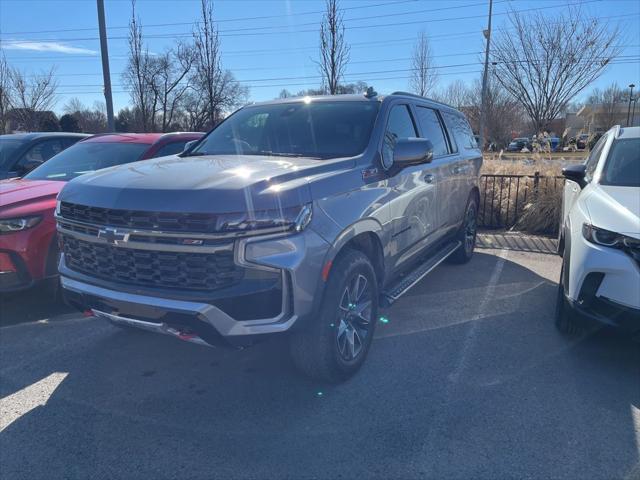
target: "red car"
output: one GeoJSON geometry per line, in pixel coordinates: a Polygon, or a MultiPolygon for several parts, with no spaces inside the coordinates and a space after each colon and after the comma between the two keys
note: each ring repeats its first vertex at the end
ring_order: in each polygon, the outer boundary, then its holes
{"type": "Polygon", "coordinates": [[[67,181],[85,173],[121,164],[183,152],[186,143],[203,137],[203,133],[135,134],[102,134],[79,142],[60,153],[22,178],[0,182],[0,293],[25,289],[42,280],[55,277],[57,273],[58,248],[55,237],[54,213],[57,195],[67,181]]]}

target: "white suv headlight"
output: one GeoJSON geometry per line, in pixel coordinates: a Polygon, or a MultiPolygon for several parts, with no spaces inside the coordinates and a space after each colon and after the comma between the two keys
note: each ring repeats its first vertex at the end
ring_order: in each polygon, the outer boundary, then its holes
{"type": "Polygon", "coordinates": [[[638,244],[638,240],[618,233],[607,230],[585,223],[582,228],[582,232],[585,239],[592,243],[603,246],[614,248],[623,248],[638,244]]]}

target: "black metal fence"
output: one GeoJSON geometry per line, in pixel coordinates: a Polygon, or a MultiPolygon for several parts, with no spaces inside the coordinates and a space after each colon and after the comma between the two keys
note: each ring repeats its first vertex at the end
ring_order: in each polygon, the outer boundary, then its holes
{"type": "MultiPolygon", "coordinates": [[[[539,224],[552,226],[558,224],[561,204],[561,195],[564,183],[563,176],[543,176],[537,172],[533,175],[518,175],[492,174],[482,175],[480,181],[480,198],[479,225],[485,228],[496,229],[518,227],[523,230],[528,230],[528,225],[522,223],[525,214],[532,218],[537,213],[546,217],[550,215],[555,218],[546,218],[544,222],[536,222],[535,230],[540,230],[539,224]],[[543,211],[541,204],[541,200],[546,200],[543,211]],[[535,211],[539,207],[539,212],[535,211]]],[[[535,233],[556,233],[552,231],[539,232],[535,233]]],[[[546,230],[557,228],[546,226],[546,230]]]]}

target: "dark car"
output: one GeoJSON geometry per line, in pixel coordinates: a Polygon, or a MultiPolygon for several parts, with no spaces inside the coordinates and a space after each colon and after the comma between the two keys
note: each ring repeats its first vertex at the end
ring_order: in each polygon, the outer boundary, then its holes
{"type": "Polygon", "coordinates": [[[531,151],[531,141],[527,138],[523,137],[521,138],[516,138],[511,141],[507,147],[507,151],[512,152],[519,152],[526,148],[531,151]]]}
{"type": "Polygon", "coordinates": [[[91,136],[90,134],[74,133],[47,132],[43,133],[10,134],[0,136],[0,179],[23,176],[49,159],[80,140],[91,136]]]}

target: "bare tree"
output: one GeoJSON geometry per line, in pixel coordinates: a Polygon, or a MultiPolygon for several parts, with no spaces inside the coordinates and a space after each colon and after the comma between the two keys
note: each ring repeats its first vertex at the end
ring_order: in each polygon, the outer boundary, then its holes
{"type": "Polygon", "coordinates": [[[187,111],[187,115],[198,129],[213,126],[221,120],[225,114],[246,102],[249,90],[238,82],[232,72],[222,69],[220,45],[218,33],[213,17],[213,9],[211,0],[201,0],[201,21],[196,24],[193,32],[195,55],[193,74],[191,79],[193,94],[187,95],[187,103],[185,107],[187,111]]]}
{"type": "Polygon", "coordinates": [[[8,123],[8,113],[11,108],[11,69],[8,64],[5,57],[4,52],[0,52],[0,134],[7,133],[8,123]]]}
{"type": "Polygon", "coordinates": [[[409,83],[411,90],[418,95],[425,96],[431,92],[437,83],[437,74],[435,70],[429,41],[426,33],[423,30],[416,41],[411,62],[411,75],[409,83]]]}
{"type": "Polygon", "coordinates": [[[41,116],[41,112],[45,112],[51,110],[55,105],[57,98],[56,94],[57,88],[57,82],[55,78],[55,68],[53,67],[48,71],[44,71],[36,75],[29,76],[17,69],[10,70],[10,81],[11,101],[12,107],[11,114],[17,122],[20,129],[28,131],[38,130],[41,116]]]}
{"type": "Polygon", "coordinates": [[[153,131],[155,122],[154,115],[155,107],[154,103],[158,100],[153,96],[151,68],[152,61],[148,52],[143,42],[142,29],[139,18],[136,17],[135,4],[135,0],[132,0],[132,17],[129,23],[129,35],[128,39],[129,53],[128,61],[123,74],[123,82],[131,96],[131,100],[135,110],[139,113],[141,126],[144,131],[153,131]]]}
{"type": "Polygon", "coordinates": [[[345,71],[349,58],[350,48],[345,41],[344,35],[345,29],[343,19],[343,15],[340,10],[338,0],[326,0],[326,11],[323,17],[320,30],[320,59],[317,63],[322,77],[323,87],[327,90],[329,94],[335,94],[339,93],[339,85],[345,71]]]}
{"type": "MultiPolygon", "coordinates": [[[[626,92],[614,82],[603,90],[597,88],[593,89],[587,98],[586,103],[591,105],[599,110],[599,117],[602,124],[607,130],[615,125],[619,122],[621,117],[620,108],[620,104],[626,103],[626,92]]],[[[627,111],[622,108],[623,114],[627,111]]]]}
{"type": "Polygon", "coordinates": [[[104,102],[95,101],[91,108],[82,103],[78,98],[74,97],[67,102],[63,107],[63,111],[74,118],[80,131],[87,133],[103,133],[107,131],[107,125],[106,106],[104,102]]]}
{"type": "Polygon", "coordinates": [[[156,115],[160,116],[162,124],[161,131],[166,132],[170,130],[177,112],[189,88],[188,75],[192,68],[195,58],[195,50],[191,45],[180,43],[174,48],[167,51],[152,60],[149,74],[151,77],[150,84],[153,94],[152,104],[156,106],[153,113],[154,126],[156,115]]]}
{"type": "Polygon", "coordinates": [[[492,60],[495,64],[496,77],[502,86],[521,103],[537,132],[543,131],[550,121],[555,118],[572,98],[602,74],[611,60],[618,55],[620,49],[616,45],[618,29],[612,28],[597,18],[584,15],[579,9],[567,8],[564,14],[550,22],[548,15],[541,13],[528,13],[524,15],[512,12],[509,18],[510,28],[497,31],[492,52],[492,60]]]}
{"type": "MultiPolygon", "coordinates": [[[[487,88],[485,94],[485,135],[487,141],[499,147],[507,146],[512,137],[512,132],[520,130],[523,126],[523,117],[526,117],[521,106],[497,81],[494,76],[490,76],[487,80],[487,88]]],[[[476,79],[467,97],[467,105],[461,107],[475,132],[479,132],[482,91],[482,84],[481,79],[476,79]]]]}
{"type": "Polygon", "coordinates": [[[444,88],[433,93],[433,96],[435,100],[448,104],[457,109],[460,109],[469,105],[473,104],[474,100],[473,97],[474,93],[470,87],[466,85],[464,81],[458,79],[450,83],[444,88]]]}

